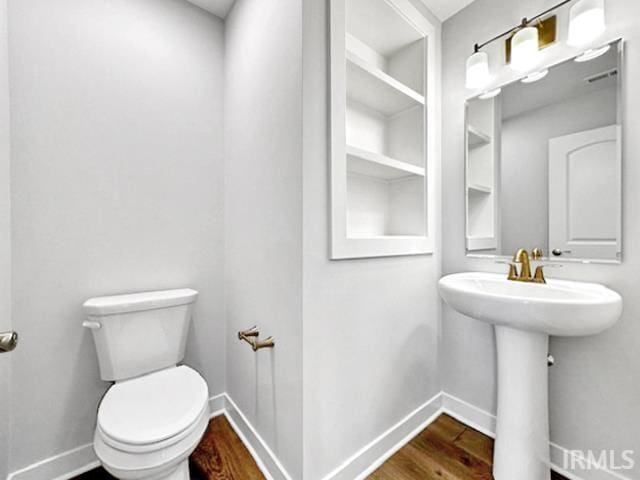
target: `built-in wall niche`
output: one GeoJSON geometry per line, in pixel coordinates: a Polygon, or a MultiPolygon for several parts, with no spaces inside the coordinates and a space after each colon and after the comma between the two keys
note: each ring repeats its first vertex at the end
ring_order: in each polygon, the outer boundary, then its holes
{"type": "Polygon", "coordinates": [[[466,179],[467,235],[466,244],[468,251],[494,251],[497,247],[498,192],[497,183],[500,137],[499,104],[497,99],[493,98],[469,104],[466,111],[467,120],[466,125],[467,146],[466,159],[466,179]]]}
{"type": "Polygon", "coordinates": [[[331,0],[332,39],[331,52],[332,76],[332,259],[427,253],[432,249],[428,210],[431,179],[428,159],[433,147],[432,133],[427,127],[432,116],[428,100],[434,96],[430,88],[434,73],[433,27],[421,11],[405,0],[331,0]]]}

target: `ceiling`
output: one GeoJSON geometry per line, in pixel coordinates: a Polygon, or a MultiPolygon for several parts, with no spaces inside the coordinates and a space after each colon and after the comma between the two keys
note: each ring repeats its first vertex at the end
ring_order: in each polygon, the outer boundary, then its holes
{"type": "Polygon", "coordinates": [[[201,8],[210,12],[219,17],[224,19],[229,12],[235,0],[187,0],[201,8]]]}
{"type": "MultiPolygon", "coordinates": [[[[428,7],[433,14],[437,16],[439,20],[444,21],[474,1],[475,0],[422,0],[424,4],[428,7]]],[[[224,19],[229,12],[235,0],[187,0],[192,3],[224,19]]]]}
{"type": "Polygon", "coordinates": [[[503,121],[530,111],[550,105],[557,104],[567,100],[591,93],[600,89],[617,87],[618,75],[612,76],[603,75],[606,73],[620,70],[620,55],[617,48],[611,48],[606,54],[587,62],[580,63],[569,60],[549,69],[549,74],[541,80],[534,83],[527,84],[517,81],[505,86],[502,91],[502,115],[503,121]],[[594,81],[594,77],[599,79],[594,81]]]}
{"type": "Polygon", "coordinates": [[[428,7],[433,14],[437,16],[439,20],[444,21],[474,1],[475,0],[422,0],[424,4],[428,7]]]}

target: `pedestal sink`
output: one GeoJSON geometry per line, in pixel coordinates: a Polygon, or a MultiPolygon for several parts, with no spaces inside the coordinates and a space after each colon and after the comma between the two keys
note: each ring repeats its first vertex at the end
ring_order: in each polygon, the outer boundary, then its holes
{"type": "Polygon", "coordinates": [[[460,313],[495,326],[498,363],[497,423],[493,473],[495,480],[549,480],[548,368],[547,363],[549,335],[566,336],[585,336],[600,333],[616,323],[622,312],[622,299],[619,294],[601,285],[561,280],[548,280],[546,284],[526,283],[506,280],[506,275],[473,272],[444,276],[439,283],[440,293],[447,304],[460,313]]]}

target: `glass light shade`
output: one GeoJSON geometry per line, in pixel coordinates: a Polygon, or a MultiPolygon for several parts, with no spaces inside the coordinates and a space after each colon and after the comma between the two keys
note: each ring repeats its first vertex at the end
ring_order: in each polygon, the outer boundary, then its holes
{"type": "Polygon", "coordinates": [[[511,66],[515,71],[522,72],[529,70],[537,64],[539,60],[539,44],[538,29],[534,27],[526,27],[521,29],[512,37],[511,44],[511,66]]]}
{"type": "Polygon", "coordinates": [[[522,83],[533,83],[540,80],[546,76],[549,72],[548,68],[540,71],[530,74],[526,77],[521,80],[522,83]]]}
{"type": "Polygon", "coordinates": [[[568,37],[567,43],[572,46],[582,46],[587,44],[602,34],[606,29],[604,0],[581,0],[573,6],[570,11],[570,19],[568,37]]]}
{"type": "Polygon", "coordinates": [[[490,80],[488,57],[487,52],[476,52],[468,58],[466,64],[466,87],[469,89],[477,89],[482,88],[488,84],[490,80]]]}
{"type": "Polygon", "coordinates": [[[611,47],[610,45],[606,45],[602,47],[595,49],[589,49],[579,56],[575,58],[576,62],[580,63],[589,61],[599,57],[609,51],[611,47]]]}

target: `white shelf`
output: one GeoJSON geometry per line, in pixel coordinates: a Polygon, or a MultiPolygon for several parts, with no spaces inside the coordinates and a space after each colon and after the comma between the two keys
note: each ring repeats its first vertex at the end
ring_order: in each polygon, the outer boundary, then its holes
{"type": "Polygon", "coordinates": [[[482,250],[486,250],[495,249],[497,246],[497,242],[495,237],[467,237],[467,250],[473,251],[482,250]]]}
{"type": "Polygon", "coordinates": [[[492,187],[484,185],[478,184],[469,184],[467,187],[469,193],[490,194],[491,194],[493,190],[492,187]]]}
{"type": "Polygon", "coordinates": [[[369,64],[352,52],[347,52],[347,94],[348,98],[387,116],[392,116],[411,108],[425,104],[425,97],[403,84],[380,69],[369,64]]]}
{"type": "Polygon", "coordinates": [[[379,0],[375,1],[369,0],[350,0],[345,3],[346,9],[346,31],[357,37],[383,56],[389,57],[405,46],[424,38],[424,34],[418,30],[420,23],[419,19],[414,18],[409,21],[402,11],[408,7],[400,8],[389,1],[379,0]]]}
{"type": "Polygon", "coordinates": [[[468,125],[468,144],[471,149],[491,143],[491,137],[485,134],[476,128],[471,125],[468,125]]]}
{"type": "Polygon", "coordinates": [[[408,163],[393,159],[384,155],[367,151],[353,146],[347,146],[347,168],[349,173],[355,173],[385,180],[394,180],[414,176],[425,176],[425,169],[408,163]]]}

